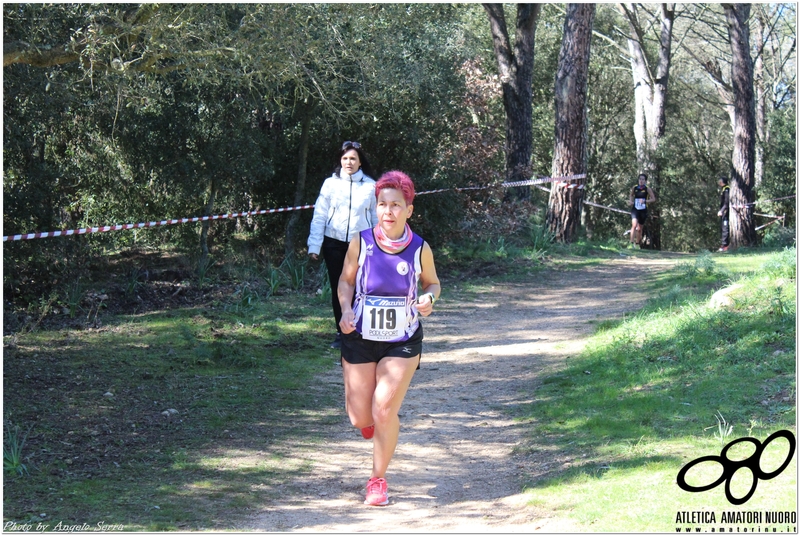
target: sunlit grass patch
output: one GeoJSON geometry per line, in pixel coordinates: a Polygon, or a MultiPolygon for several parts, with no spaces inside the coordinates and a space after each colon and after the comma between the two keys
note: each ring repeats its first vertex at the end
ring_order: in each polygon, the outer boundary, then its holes
{"type": "MultiPolygon", "coordinates": [[[[746,257],[744,273],[753,266],[756,271],[735,280],[741,287],[735,300],[728,306],[708,306],[708,299],[722,279],[730,281],[728,274],[720,275],[707,256],[695,265],[678,267],[673,274],[686,285],[652,300],[644,309],[620,322],[602,322],[581,356],[570,359],[570,366],[549,377],[531,394],[537,402],[528,405],[519,420],[535,423],[525,451],[534,451],[540,446],[571,452],[574,460],[544,477],[530,482],[532,503],[538,507],[569,510],[569,515],[593,531],[614,531],[621,526],[630,531],[674,531],[672,515],[679,509],[705,503],[709,507],[724,507],[726,500],[723,489],[704,495],[687,493],[675,485],[677,473],[684,464],[701,455],[718,455],[724,444],[741,437],[758,437],[762,441],[773,432],[787,428],[795,433],[795,279],[784,278],[785,266],[795,252],[746,257]]],[[[751,504],[765,507],[771,497],[779,495],[779,505],[795,509],[795,473],[785,473],[758,492],[751,504]]],[[[744,496],[753,479],[744,470],[732,481],[733,496],[744,496]]],[[[770,448],[767,457],[779,456],[788,443],[770,448]]],[[[738,458],[747,454],[745,445],[735,447],[733,452],[738,458]]],[[[710,476],[698,472],[690,475],[702,479],[710,476]]]]}
{"type": "MultiPolygon", "coordinates": [[[[733,507],[727,499],[723,484],[702,493],[688,493],[679,488],[676,482],[676,475],[685,463],[684,458],[689,460],[706,455],[718,455],[721,449],[719,442],[714,439],[683,437],[677,440],[661,440],[656,451],[631,452],[630,456],[615,452],[600,459],[591,460],[565,471],[560,476],[532,485],[524,491],[530,505],[561,515],[565,515],[580,523],[582,530],[596,532],[674,532],[675,527],[694,527],[676,521],[680,512],[701,510],[715,513],[717,526],[731,527],[720,523],[722,512],[739,510],[756,511],[796,511],[796,463],[795,458],[778,478],[759,482],[754,496],[743,506],[733,507]]],[[[692,472],[689,482],[694,485],[708,484],[722,475],[720,465],[709,463],[692,472]]],[[[778,466],[788,453],[787,445],[775,443],[764,452],[763,466],[778,466]]],[[[733,479],[731,490],[733,496],[741,497],[747,493],[752,483],[751,475],[742,470],[733,479]]],[[[757,437],[763,442],[766,437],[757,432],[757,437]]]]}

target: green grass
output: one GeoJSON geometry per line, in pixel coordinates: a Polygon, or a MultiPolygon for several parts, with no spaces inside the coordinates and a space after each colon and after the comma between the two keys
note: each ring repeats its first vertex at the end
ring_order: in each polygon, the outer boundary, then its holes
{"type": "Polygon", "coordinates": [[[27,475],[28,471],[27,467],[23,461],[25,444],[30,429],[23,436],[19,426],[7,426],[5,435],[4,433],[3,450],[3,456],[4,460],[3,471],[9,476],[20,476],[27,475]]]}
{"type": "MultiPolygon", "coordinates": [[[[779,429],[796,430],[795,399],[795,249],[784,252],[723,256],[724,269],[717,268],[717,256],[701,255],[653,283],[662,290],[641,312],[623,321],[601,322],[586,350],[565,369],[544,379],[531,396],[536,401],[517,417],[535,429],[520,451],[556,451],[568,461],[528,484],[529,502],[554,516],[565,515],[591,531],[674,531],[676,512],[706,509],[720,511],[733,509],[724,496],[723,485],[705,493],[688,493],[676,486],[676,473],[689,461],[703,455],[719,455],[723,438],[716,416],[720,414],[733,428],[725,443],[748,435],[762,440],[779,429]],[[706,304],[714,289],[734,281],[740,285],[731,307],[713,308],[706,304]]],[[[780,477],[760,483],[755,497],[741,507],[746,510],[796,510],[796,461],[780,477]]],[[[781,440],[767,450],[771,461],[787,453],[787,441],[781,440]]],[[[746,495],[746,482],[736,481],[733,487],[734,496],[746,495]]]]}
{"type": "Polygon", "coordinates": [[[6,423],[32,429],[18,464],[27,466],[27,474],[4,478],[4,520],[25,524],[74,525],[123,524],[126,530],[189,530],[228,526],[276,494],[279,487],[310,467],[289,461],[288,450],[314,443],[302,431],[341,422],[341,392],[313,388],[313,378],[335,366],[336,355],[326,347],[334,325],[325,302],[316,297],[295,294],[281,298],[251,299],[242,307],[237,295],[230,302],[203,309],[190,308],[119,317],[99,329],[37,331],[16,337],[16,344],[5,352],[4,418],[6,423]],[[178,412],[170,416],[161,415],[170,408],[178,412]]]}
{"type": "Polygon", "coordinates": [[[520,231],[506,239],[485,239],[477,241],[461,241],[438,247],[435,253],[437,269],[441,274],[445,274],[447,282],[457,282],[460,288],[471,286],[476,288],[496,282],[520,282],[545,270],[578,270],[588,266],[598,265],[607,260],[623,256],[649,256],[661,253],[645,250],[628,250],[623,242],[616,240],[605,242],[589,242],[582,239],[570,244],[553,243],[550,236],[541,225],[532,225],[528,232],[520,231]]]}

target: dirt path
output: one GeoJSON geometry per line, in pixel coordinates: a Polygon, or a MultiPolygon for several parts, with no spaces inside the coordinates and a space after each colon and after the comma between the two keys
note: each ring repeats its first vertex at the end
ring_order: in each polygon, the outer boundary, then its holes
{"type": "MultiPolygon", "coordinates": [[[[548,463],[565,461],[554,456],[513,456],[513,450],[531,430],[529,424],[516,424],[507,414],[507,408],[530,402],[539,379],[565,365],[567,357],[580,351],[595,321],[613,318],[640,308],[646,296],[635,290],[637,281],[673,265],[674,260],[622,257],[599,265],[575,271],[548,272],[523,284],[498,284],[472,302],[458,301],[455,288],[447,288],[435,314],[425,320],[425,347],[421,369],[416,374],[402,408],[400,442],[387,475],[391,505],[381,508],[362,506],[363,489],[371,467],[371,441],[364,441],[342,413],[342,425],[321,430],[322,442],[292,453],[315,465],[311,473],[280,488],[281,496],[240,528],[261,531],[344,532],[400,531],[405,532],[493,532],[568,531],[578,528],[561,519],[541,517],[541,513],[525,505],[520,474],[522,467],[528,478],[542,472],[548,463]]],[[[329,388],[340,388],[340,367],[324,378],[329,388]]]]}

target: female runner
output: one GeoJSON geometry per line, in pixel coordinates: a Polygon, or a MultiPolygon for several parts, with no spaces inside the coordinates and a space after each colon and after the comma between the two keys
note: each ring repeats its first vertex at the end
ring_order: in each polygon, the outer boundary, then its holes
{"type": "Polygon", "coordinates": [[[410,178],[400,171],[391,171],[384,174],[375,186],[378,223],[375,228],[362,231],[350,242],[338,288],[338,295],[341,306],[342,356],[346,409],[351,422],[366,439],[374,437],[372,473],[366,487],[365,503],[369,505],[388,505],[386,472],[397,445],[399,432],[399,410],[421,357],[423,334],[419,316],[429,316],[441,290],[430,246],[405,223],[413,212],[414,186],[410,178]]]}
{"type": "Polygon", "coordinates": [[[647,186],[647,175],[642,173],[638,177],[638,184],[631,189],[628,203],[632,207],[631,211],[632,227],[630,233],[630,247],[638,246],[640,248],[643,232],[643,226],[647,217],[647,206],[657,201],[653,190],[647,186]]]}

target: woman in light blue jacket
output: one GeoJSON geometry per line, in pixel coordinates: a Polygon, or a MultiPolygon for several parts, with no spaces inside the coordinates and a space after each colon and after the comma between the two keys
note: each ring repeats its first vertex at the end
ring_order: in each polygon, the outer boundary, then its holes
{"type": "Polygon", "coordinates": [[[333,308],[337,332],[331,347],[339,348],[341,334],[339,325],[342,313],[337,294],[338,281],[342,271],[349,243],[360,231],[374,227],[377,223],[375,185],[370,164],[360,144],[355,141],[344,141],[339,154],[340,164],[331,176],[323,183],[320,194],[315,204],[308,243],[308,252],[312,259],[317,260],[320,250],[323,255],[330,281],[333,308]]]}

